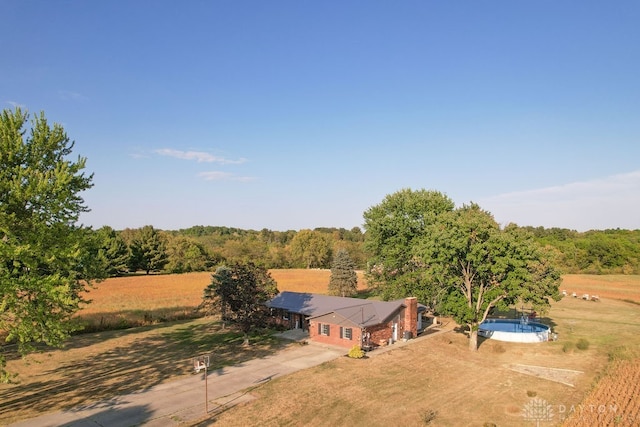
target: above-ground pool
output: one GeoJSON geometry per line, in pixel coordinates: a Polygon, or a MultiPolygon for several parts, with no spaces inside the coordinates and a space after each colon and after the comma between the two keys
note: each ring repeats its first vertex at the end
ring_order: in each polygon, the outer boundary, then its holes
{"type": "Polygon", "coordinates": [[[549,327],[543,324],[522,319],[488,319],[479,325],[478,334],[483,337],[501,341],[527,343],[541,342],[548,341],[549,337],[549,327]]]}

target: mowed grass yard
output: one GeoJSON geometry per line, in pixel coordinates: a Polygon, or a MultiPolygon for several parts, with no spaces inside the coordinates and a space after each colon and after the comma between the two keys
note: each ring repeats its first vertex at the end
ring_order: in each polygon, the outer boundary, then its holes
{"type": "MultiPolygon", "coordinates": [[[[640,341],[640,276],[567,276],[562,288],[579,293],[598,293],[603,300],[596,302],[567,298],[555,304],[545,319],[560,336],[557,342],[528,345],[483,341],[477,353],[469,353],[465,336],[455,330],[417,340],[409,345],[362,361],[343,358],[269,382],[252,391],[257,400],[217,413],[200,424],[235,425],[386,425],[390,424],[423,425],[431,418],[430,425],[535,425],[535,421],[524,419],[523,412],[535,397],[548,403],[554,412],[553,418],[540,425],[558,425],[565,416],[573,415],[598,378],[610,378],[610,358],[633,358],[640,341]],[[515,365],[539,366],[557,369],[523,374],[515,365]],[[588,349],[577,348],[581,339],[588,342],[588,349]],[[614,287],[618,293],[605,296],[614,287]]],[[[215,354],[212,364],[218,367],[265,355],[289,345],[268,337],[256,338],[250,348],[241,347],[241,337],[209,318],[169,322],[130,329],[73,336],[65,349],[49,350],[24,359],[12,358],[7,365],[10,370],[19,374],[15,384],[0,385],[0,425],[15,421],[141,389],[191,374],[190,357],[205,352],[215,354]]],[[[144,276],[107,280],[89,294],[95,302],[81,312],[79,316],[167,316],[175,306],[188,311],[199,305],[203,289],[210,282],[210,272],[172,276],[144,276]]],[[[281,290],[325,292],[330,272],[326,270],[273,270],[272,274],[281,290]]],[[[451,321],[446,328],[454,329],[451,321]]]]}

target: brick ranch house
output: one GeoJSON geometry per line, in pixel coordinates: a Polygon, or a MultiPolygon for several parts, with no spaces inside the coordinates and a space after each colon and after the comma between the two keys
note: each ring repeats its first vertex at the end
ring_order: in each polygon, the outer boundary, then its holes
{"type": "Polygon", "coordinates": [[[394,301],[376,301],[316,294],[285,291],[279,294],[266,304],[271,310],[273,323],[292,329],[301,329],[308,331],[310,340],[317,342],[350,348],[357,344],[366,350],[402,339],[414,338],[422,328],[422,313],[426,310],[426,306],[417,303],[417,299],[413,297],[394,301]]]}

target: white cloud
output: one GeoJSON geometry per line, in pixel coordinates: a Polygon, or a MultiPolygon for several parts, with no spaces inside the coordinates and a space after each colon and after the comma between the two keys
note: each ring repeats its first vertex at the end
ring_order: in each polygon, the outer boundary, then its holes
{"type": "Polygon", "coordinates": [[[232,160],[216,156],[206,152],[196,151],[184,151],[165,148],[161,149],[155,150],[156,153],[161,155],[187,160],[194,160],[198,162],[206,162],[210,163],[213,162],[223,164],[239,164],[243,163],[247,160],[243,158],[236,160],[232,160]]]}
{"type": "Polygon", "coordinates": [[[145,159],[150,157],[149,153],[145,150],[142,148],[138,146],[133,146],[129,148],[129,157],[133,158],[134,159],[145,159]]]}
{"type": "Polygon", "coordinates": [[[61,99],[63,100],[80,101],[84,101],[88,100],[88,98],[82,94],[77,92],[65,90],[59,90],[58,93],[61,99]]]}
{"type": "Polygon", "coordinates": [[[26,106],[17,102],[13,101],[6,101],[7,104],[11,105],[14,109],[17,108],[26,109],[26,106]]]}
{"type": "Polygon", "coordinates": [[[583,231],[594,229],[620,228],[627,229],[640,229],[640,170],[628,173],[615,175],[598,179],[539,189],[501,194],[478,201],[479,205],[493,213],[497,221],[503,224],[512,222],[522,225],[568,228],[583,231]]]}
{"type": "Polygon", "coordinates": [[[246,182],[251,181],[255,178],[238,176],[227,172],[217,171],[210,171],[206,172],[202,172],[198,174],[198,176],[208,181],[218,181],[222,180],[239,181],[246,182]]]}

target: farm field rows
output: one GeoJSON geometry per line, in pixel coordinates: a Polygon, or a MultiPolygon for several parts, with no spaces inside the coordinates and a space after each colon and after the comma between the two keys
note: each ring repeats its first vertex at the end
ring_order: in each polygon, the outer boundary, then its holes
{"type": "MultiPolygon", "coordinates": [[[[629,384],[637,384],[638,362],[632,349],[640,347],[640,304],[604,297],[606,291],[619,286],[617,295],[624,300],[640,302],[640,279],[612,282],[609,276],[585,276],[589,281],[574,281],[576,291],[601,293],[602,301],[596,302],[567,298],[554,304],[550,313],[544,318],[559,335],[559,341],[532,345],[483,341],[477,353],[468,352],[465,335],[453,331],[421,340],[402,348],[364,360],[340,359],[266,383],[252,392],[258,399],[215,415],[218,425],[321,425],[353,424],[386,425],[390,424],[423,425],[428,416],[434,415],[433,425],[454,426],[491,424],[530,427],[536,423],[523,417],[523,411],[535,399],[540,399],[554,408],[554,417],[540,425],[560,425],[569,415],[568,427],[587,425],[589,419],[568,413],[567,408],[577,408],[592,401],[609,403],[613,395],[621,402],[637,402],[632,386],[614,388],[615,379],[623,375],[633,379],[629,384]],[[509,368],[515,364],[578,371],[572,387],[546,378],[522,374],[509,368]],[[607,368],[610,355],[631,353],[621,364],[622,368],[607,368]],[[601,378],[593,393],[603,387],[604,394],[586,398],[596,379],[601,378]],[[583,351],[575,346],[580,339],[588,340],[590,346],[583,351]]],[[[269,340],[255,343],[250,349],[241,348],[239,339],[208,318],[149,325],[145,327],[79,335],[71,338],[64,349],[50,350],[21,359],[10,359],[7,368],[20,374],[16,384],[0,385],[0,424],[83,403],[145,388],[190,374],[189,359],[195,352],[214,351],[216,364],[235,363],[254,357],[262,357],[280,349],[283,344],[269,340]]],[[[172,276],[139,276],[107,280],[89,294],[94,303],[81,312],[81,316],[115,313],[120,316],[170,309],[174,305],[191,310],[199,304],[203,289],[210,281],[210,272],[172,276]]],[[[330,274],[329,270],[272,270],[280,289],[324,293],[330,274]]],[[[638,414],[628,404],[621,415],[628,418],[638,414]]]]}
{"type": "Polygon", "coordinates": [[[611,368],[607,375],[599,382],[597,386],[575,410],[564,424],[565,427],[614,426],[627,427],[640,425],[640,359],[617,361],[611,368]]]}

